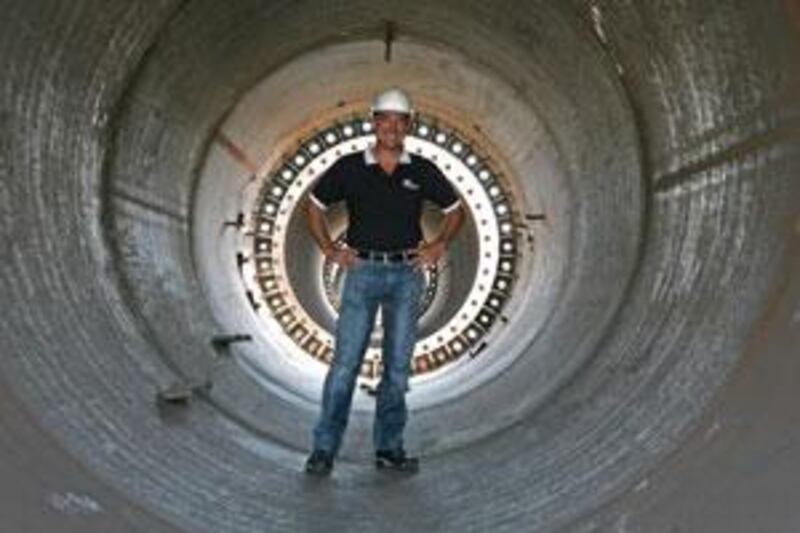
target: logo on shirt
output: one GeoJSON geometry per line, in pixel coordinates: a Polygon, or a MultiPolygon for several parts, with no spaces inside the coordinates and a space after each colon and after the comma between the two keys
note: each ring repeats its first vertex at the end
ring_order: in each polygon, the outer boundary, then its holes
{"type": "Polygon", "coordinates": [[[415,191],[420,189],[420,185],[417,183],[408,178],[404,178],[401,183],[404,188],[411,190],[415,190],[415,191]]]}

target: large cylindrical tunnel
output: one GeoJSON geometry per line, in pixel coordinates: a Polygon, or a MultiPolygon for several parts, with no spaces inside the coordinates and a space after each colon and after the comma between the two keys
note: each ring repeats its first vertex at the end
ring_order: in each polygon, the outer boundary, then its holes
{"type": "MultiPolygon", "coordinates": [[[[791,0],[659,1],[587,0],[388,2],[365,1],[7,0],[0,23],[0,173],[2,344],[0,375],[0,531],[443,531],[794,532],[800,528],[800,410],[800,43],[800,4],[791,0]],[[429,274],[409,400],[408,448],[423,459],[419,475],[388,477],[371,466],[370,434],[380,350],[368,353],[342,454],[331,479],[309,480],[302,472],[327,361],[341,275],[324,262],[305,229],[302,212],[304,193],[327,164],[370,141],[366,111],[373,93],[388,86],[405,87],[419,111],[409,146],[441,167],[468,206],[468,221],[439,270],[429,274]]],[[[347,223],[343,212],[331,212],[330,224],[338,235],[347,223]]],[[[434,211],[425,213],[426,232],[439,222],[434,211]]]]}

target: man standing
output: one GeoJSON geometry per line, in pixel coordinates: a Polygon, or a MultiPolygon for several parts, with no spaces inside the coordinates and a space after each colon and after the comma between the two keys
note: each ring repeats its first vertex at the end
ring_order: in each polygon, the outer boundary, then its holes
{"type": "Polygon", "coordinates": [[[422,269],[438,261],[462,224],[464,216],[459,200],[453,189],[435,165],[420,157],[410,155],[404,148],[404,139],[409,129],[413,113],[411,102],[403,90],[391,89],[377,96],[370,111],[376,143],[363,152],[342,157],[322,176],[311,191],[307,214],[310,231],[326,258],[336,263],[346,271],[339,318],[336,329],[335,354],[323,387],[321,413],[313,432],[313,451],[305,464],[307,473],[322,475],[330,474],[348,420],[354,388],[369,341],[378,307],[382,310],[384,332],[382,349],[383,373],[377,392],[373,437],[377,468],[408,472],[418,471],[418,459],[406,456],[403,446],[403,433],[407,417],[405,398],[413,349],[416,341],[419,304],[424,282],[422,269]],[[324,212],[329,205],[345,201],[349,220],[345,245],[338,247],[333,243],[325,222],[324,212]],[[445,215],[439,234],[432,242],[424,242],[420,226],[422,202],[427,199],[439,206],[445,215]]]}

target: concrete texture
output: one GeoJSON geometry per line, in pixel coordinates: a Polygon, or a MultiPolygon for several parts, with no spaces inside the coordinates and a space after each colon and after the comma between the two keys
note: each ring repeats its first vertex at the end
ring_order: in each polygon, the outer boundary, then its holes
{"type": "Polygon", "coordinates": [[[800,371],[800,171],[798,40],[800,9],[795,2],[695,1],[380,2],[44,1],[4,2],[0,33],[0,247],[0,297],[6,306],[0,324],[0,531],[441,531],[794,532],[799,526],[800,435],[797,411],[800,371]],[[155,394],[177,380],[192,384],[205,379],[217,356],[209,341],[215,334],[256,332],[231,266],[240,243],[221,226],[245,204],[253,168],[267,167],[306,132],[365,103],[370,93],[388,81],[407,81],[422,106],[475,133],[500,162],[522,212],[546,212],[548,223],[533,229],[538,245],[527,253],[508,323],[477,362],[466,371],[455,399],[441,385],[416,389],[408,447],[423,455],[423,470],[416,478],[398,479],[377,475],[368,460],[369,401],[360,397],[342,459],[332,479],[316,483],[300,473],[316,408],[312,373],[248,372],[247,361],[278,356],[264,339],[238,347],[214,371],[214,388],[183,407],[158,407],[155,394]],[[393,61],[384,62],[385,21],[394,23],[393,61]],[[238,158],[220,147],[220,132],[243,151],[238,158]]]}

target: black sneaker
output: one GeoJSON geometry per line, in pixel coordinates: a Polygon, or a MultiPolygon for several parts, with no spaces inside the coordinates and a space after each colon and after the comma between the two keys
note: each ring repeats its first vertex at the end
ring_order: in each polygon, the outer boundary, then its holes
{"type": "Polygon", "coordinates": [[[380,470],[391,470],[406,473],[416,473],[419,469],[419,460],[415,457],[407,457],[404,450],[380,450],[376,452],[376,467],[380,470]]]}
{"type": "Polygon", "coordinates": [[[328,452],[321,450],[314,450],[307,460],[305,467],[305,473],[321,476],[325,476],[330,474],[333,468],[333,456],[328,452]]]}

